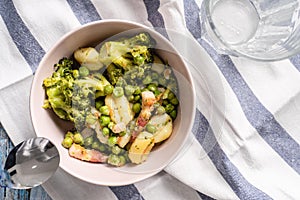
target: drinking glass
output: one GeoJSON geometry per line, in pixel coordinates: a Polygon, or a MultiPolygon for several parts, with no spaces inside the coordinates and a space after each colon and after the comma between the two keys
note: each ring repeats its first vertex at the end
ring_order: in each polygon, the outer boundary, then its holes
{"type": "Polygon", "coordinates": [[[201,11],[202,38],[208,42],[220,53],[251,58],[256,60],[269,61],[274,61],[284,59],[300,53],[300,38],[299,15],[299,0],[203,0],[201,11]]]}

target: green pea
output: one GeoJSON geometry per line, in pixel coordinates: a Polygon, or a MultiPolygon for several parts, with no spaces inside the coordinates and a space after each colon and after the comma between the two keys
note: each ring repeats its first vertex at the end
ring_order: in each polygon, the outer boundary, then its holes
{"type": "Polygon", "coordinates": [[[117,143],[117,137],[116,136],[112,136],[108,138],[108,145],[112,147],[113,146],[117,143]]]}
{"type": "Polygon", "coordinates": [[[65,140],[62,141],[62,146],[68,149],[69,148],[70,148],[73,143],[73,141],[71,137],[67,137],[63,139],[65,140]]]}
{"type": "Polygon", "coordinates": [[[135,96],[134,95],[130,95],[128,98],[129,103],[130,102],[134,101],[135,96]]]}
{"type": "Polygon", "coordinates": [[[120,163],[119,161],[119,166],[122,166],[126,164],[126,160],[125,156],[121,155],[120,157],[119,155],[120,163]]]}
{"type": "Polygon", "coordinates": [[[151,83],[152,84],[149,84],[147,88],[151,91],[153,91],[153,93],[156,89],[157,91],[157,86],[155,84],[151,83]]]}
{"type": "Polygon", "coordinates": [[[165,113],[165,108],[163,106],[159,106],[157,109],[157,114],[161,115],[165,113]]]}
{"type": "Polygon", "coordinates": [[[108,156],[107,163],[114,166],[119,166],[120,162],[120,160],[119,156],[118,156],[114,154],[111,154],[108,156]]]}
{"type": "Polygon", "coordinates": [[[98,141],[94,141],[91,146],[93,148],[91,149],[95,149],[98,150],[100,146],[100,143],[98,141]]]}
{"type": "Polygon", "coordinates": [[[65,134],[65,138],[68,137],[70,137],[72,140],[74,136],[75,135],[71,132],[69,131],[65,134]]]}
{"type": "Polygon", "coordinates": [[[168,99],[171,100],[171,99],[175,98],[175,96],[173,92],[169,92],[168,95],[168,99]]]}
{"type": "Polygon", "coordinates": [[[139,103],[135,103],[134,105],[133,103],[132,109],[134,113],[139,113],[141,109],[141,104],[139,103]]]}
{"type": "Polygon", "coordinates": [[[125,88],[125,94],[128,96],[132,95],[135,91],[135,87],[131,85],[126,85],[125,88]]]}
{"type": "Polygon", "coordinates": [[[91,136],[84,139],[84,146],[88,146],[87,147],[92,145],[93,141],[93,136],[91,136]]]}
{"type": "Polygon", "coordinates": [[[99,110],[101,114],[105,115],[109,115],[110,112],[108,106],[101,106],[99,110]]]}
{"type": "Polygon", "coordinates": [[[115,145],[111,148],[112,153],[116,155],[120,154],[122,150],[119,146],[115,145]]]}
{"type": "Polygon", "coordinates": [[[139,101],[141,97],[139,96],[141,95],[137,95],[134,97],[134,101],[139,101]]]}
{"type": "Polygon", "coordinates": [[[100,118],[100,125],[103,126],[107,126],[110,122],[110,117],[102,115],[100,118]]]}
{"type": "Polygon", "coordinates": [[[165,109],[167,113],[171,113],[172,109],[173,111],[175,107],[173,106],[175,105],[170,104],[167,104],[165,107],[165,109]]]}
{"type": "Polygon", "coordinates": [[[108,136],[110,132],[109,128],[105,127],[102,129],[102,132],[104,136],[108,136]]]}
{"type": "Polygon", "coordinates": [[[157,129],[154,125],[150,124],[147,124],[146,127],[147,132],[154,133],[158,130],[157,129]]]}
{"type": "Polygon", "coordinates": [[[170,103],[174,105],[178,105],[179,103],[178,99],[175,97],[174,98],[170,100],[170,103]]]}
{"type": "Polygon", "coordinates": [[[141,90],[138,86],[133,94],[135,95],[139,95],[141,92],[141,90]]]}
{"type": "Polygon", "coordinates": [[[114,89],[115,88],[111,85],[106,85],[104,88],[104,94],[107,95],[112,94],[114,89]]]}
{"type": "Polygon", "coordinates": [[[165,106],[169,104],[169,101],[165,99],[164,101],[163,99],[162,105],[164,105],[165,106]]]}
{"type": "Polygon", "coordinates": [[[124,91],[122,87],[115,87],[113,91],[113,93],[114,97],[118,98],[124,95],[124,91]]]}
{"type": "Polygon", "coordinates": [[[150,84],[152,81],[152,79],[150,75],[146,76],[143,80],[142,83],[146,85],[150,84]]]}
{"type": "Polygon", "coordinates": [[[89,71],[88,68],[87,68],[83,66],[82,65],[79,69],[79,73],[81,77],[85,77],[89,75],[89,71]]]}
{"type": "Polygon", "coordinates": [[[106,151],[106,149],[105,145],[101,144],[100,143],[98,150],[102,152],[106,151]]]}
{"type": "Polygon", "coordinates": [[[111,121],[112,122],[108,122],[110,123],[106,126],[110,129],[112,129],[115,124],[115,123],[111,121]]]}
{"type": "Polygon", "coordinates": [[[171,118],[174,119],[175,119],[177,115],[177,111],[176,110],[172,110],[170,113],[171,118]]]}
{"type": "Polygon", "coordinates": [[[74,137],[73,139],[74,143],[79,144],[84,144],[84,140],[81,134],[80,133],[76,133],[75,132],[74,137]]]}

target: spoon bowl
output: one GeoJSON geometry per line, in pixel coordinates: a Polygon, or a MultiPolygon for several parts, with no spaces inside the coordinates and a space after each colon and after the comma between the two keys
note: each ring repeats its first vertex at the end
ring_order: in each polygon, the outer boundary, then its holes
{"type": "Polygon", "coordinates": [[[57,169],[59,165],[60,157],[57,149],[53,143],[47,139],[42,137],[35,137],[22,142],[13,148],[13,149],[9,154],[5,162],[4,169],[1,169],[0,179],[1,177],[0,186],[5,187],[16,189],[26,189],[34,187],[39,185],[43,183],[49,179],[53,175],[57,169]]]}

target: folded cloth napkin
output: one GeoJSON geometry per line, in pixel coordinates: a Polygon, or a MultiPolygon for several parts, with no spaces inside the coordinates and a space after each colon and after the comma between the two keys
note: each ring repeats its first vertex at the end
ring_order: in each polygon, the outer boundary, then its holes
{"type": "Polygon", "coordinates": [[[217,54],[210,45],[200,38],[201,31],[199,17],[200,0],[117,0],[113,1],[83,0],[54,0],[50,1],[28,0],[2,0],[0,4],[0,42],[2,49],[0,56],[1,63],[0,84],[0,121],[12,142],[16,144],[35,135],[30,121],[29,104],[30,88],[34,73],[42,57],[61,36],[80,25],[97,20],[114,19],[124,19],[140,23],[157,29],[172,42],[186,61],[192,73],[197,93],[197,108],[192,132],[181,153],[161,173],[142,181],[129,185],[117,187],[109,187],[90,184],[71,176],[60,168],[43,186],[51,198],[59,200],[106,199],[251,199],[300,199],[299,187],[300,183],[300,85],[300,57],[296,56],[279,62],[259,62],[217,54]]]}

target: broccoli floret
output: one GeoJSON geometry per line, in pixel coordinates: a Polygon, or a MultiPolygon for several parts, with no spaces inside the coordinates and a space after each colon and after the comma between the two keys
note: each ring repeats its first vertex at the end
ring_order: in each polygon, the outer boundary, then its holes
{"type": "Polygon", "coordinates": [[[86,121],[86,116],[89,116],[91,114],[91,110],[95,105],[95,93],[104,93],[104,87],[110,84],[102,74],[96,73],[88,77],[80,78],[76,72],[72,68],[73,62],[67,58],[63,58],[60,62],[54,66],[58,69],[51,76],[45,79],[43,83],[44,89],[45,87],[47,97],[44,103],[43,107],[47,109],[52,109],[61,119],[68,120],[74,122],[76,128],[79,130],[85,125],[86,121]]]}
{"type": "Polygon", "coordinates": [[[145,46],[152,47],[154,46],[156,42],[155,41],[150,35],[149,33],[145,32],[144,32],[133,36],[133,37],[126,39],[120,39],[120,41],[126,41],[124,42],[130,45],[130,46],[141,45],[145,46]]]}
{"type": "Polygon", "coordinates": [[[118,66],[123,68],[125,71],[130,70],[132,66],[136,65],[140,66],[146,63],[152,62],[153,58],[152,54],[151,54],[150,50],[154,45],[154,41],[148,33],[141,33],[129,38],[123,38],[119,40],[105,42],[102,46],[100,50],[100,61],[108,66],[112,63],[118,66]]]}
{"type": "Polygon", "coordinates": [[[123,71],[122,69],[117,67],[113,64],[111,64],[107,67],[106,71],[107,69],[107,76],[111,84],[114,85],[117,83],[119,78],[123,76],[123,71]]]}
{"type": "Polygon", "coordinates": [[[46,90],[46,94],[48,98],[44,101],[44,108],[52,108],[55,113],[62,119],[71,120],[73,119],[72,114],[71,106],[71,102],[73,90],[73,86],[75,78],[72,71],[72,66],[73,62],[67,58],[63,58],[55,65],[56,71],[52,75],[52,76],[47,78],[43,80],[43,85],[46,90]]]}

